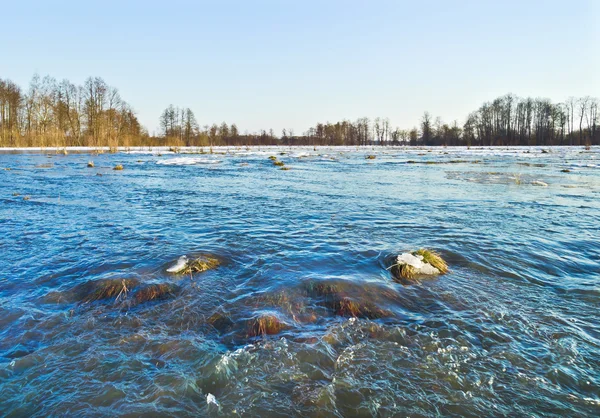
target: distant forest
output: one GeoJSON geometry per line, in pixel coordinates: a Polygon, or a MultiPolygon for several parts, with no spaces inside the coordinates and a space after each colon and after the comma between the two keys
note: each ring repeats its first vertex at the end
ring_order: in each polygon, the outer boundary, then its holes
{"type": "Polygon", "coordinates": [[[101,78],[89,78],[80,86],[65,80],[58,82],[54,77],[34,75],[26,92],[10,80],[0,79],[0,147],[58,147],[75,146],[106,147],[133,146],[306,145],[418,145],[439,146],[582,145],[600,145],[598,130],[598,99],[590,97],[570,98],[558,104],[542,98],[521,98],[510,93],[485,104],[468,115],[462,125],[455,121],[449,124],[425,111],[418,126],[408,129],[393,128],[387,118],[361,118],[355,121],[347,121],[320,123],[301,134],[296,134],[293,129],[285,129],[279,134],[270,129],[253,132],[241,132],[235,123],[201,125],[191,109],[168,106],[160,116],[160,135],[151,137],[140,123],[133,109],[119,94],[117,89],[110,86],[101,78]]]}

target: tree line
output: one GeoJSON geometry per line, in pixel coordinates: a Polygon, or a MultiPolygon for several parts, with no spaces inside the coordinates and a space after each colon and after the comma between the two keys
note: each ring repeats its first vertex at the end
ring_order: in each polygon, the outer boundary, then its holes
{"type": "Polygon", "coordinates": [[[354,121],[318,123],[301,134],[295,134],[294,129],[283,129],[279,135],[272,129],[241,133],[236,124],[221,123],[201,126],[192,109],[168,106],[159,117],[160,133],[152,136],[142,127],[130,105],[121,98],[116,88],[110,86],[99,77],[89,78],[80,86],[65,80],[59,82],[53,78],[35,75],[26,91],[11,81],[0,79],[0,147],[34,146],[38,147],[89,146],[178,146],[325,145],[357,146],[362,145],[493,146],[528,145],[600,145],[600,135],[598,131],[598,99],[590,97],[570,98],[558,104],[542,98],[521,98],[511,93],[486,103],[468,115],[462,125],[455,121],[449,124],[425,111],[418,126],[409,129],[393,128],[388,118],[360,118],[354,121]]]}
{"type": "Polygon", "coordinates": [[[141,145],[146,134],[130,105],[121,98],[117,89],[108,85],[103,79],[90,77],[81,85],[76,85],[66,80],[60,81],[48,76],[42,78],[36,74],[31,81],[29,88],[25,91],[11,81],[0,79],[0,147],[50,147],[83,146],[97,147],[102,146],[115,147],[132,144],[141,145]]]}
{"type": "Polygon", "coordinates": [[[334,123],[319,123],[300,135],[294,135],[293,129],[283,129],[279,137],[272,130],[240,134],[236,125],[227,123],[199,126],[193,112],[188,108],[182,109],[169,106],[160,117],[161,137],[167,143],[185,146],[236,145],[341,145],[351,146],[370,145],[480,146],[553,145],[600,145],[600,135],[598,131],[598,99],[590,97],[570,98],[564,102],[555,104],[548,99],[520,98],[512,93],[483,104],[480,108],[469,114],[461,126],[457,121],[447,124],[439,117],[434,118],[426,111],[422,117],[419,126],[409,129],[393,128],[388,118],[376,118],[372,121],[366,117],[351,121],[346,120],[334,123]]]}

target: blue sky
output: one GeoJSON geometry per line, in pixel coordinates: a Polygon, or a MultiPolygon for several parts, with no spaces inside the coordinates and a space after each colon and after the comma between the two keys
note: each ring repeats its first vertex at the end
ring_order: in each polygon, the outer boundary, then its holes
{"type": "Polygon", "coordinates": [[[600,0],[563,1],[499,1],[356,1],[352,0],[320,1],[112,1],[19,1],[2,5],[2,42],[0,52],[0,75],[26,87],[35,72],[80,83],[89,76],[99,76],[118,89],[151,132],[157,129],[160,112],[169,104],[192,108],[200,124],[235,122],[242,131],[273,127],[278,133],[283,128],[292,128],[299,134],[318,121],[333,121],[363,117],[388,116],[394,126],[409,128],[417,124],[424,110],[449,122],[456,119],[460,122],[483,102],[509,92],[522,96],[547,97],[559,102],[569,96],[600,95],[600,0]]]}

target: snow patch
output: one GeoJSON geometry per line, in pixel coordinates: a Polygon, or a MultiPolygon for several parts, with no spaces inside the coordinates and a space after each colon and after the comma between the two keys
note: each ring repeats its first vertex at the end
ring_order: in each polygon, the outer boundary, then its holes
{"type": "Polygon", "coordinates": [[[430,275],[435,275],[440,274],[440,271],[429,263],[423,262],[423,257],[420,255],[414,255],[410,253],[401,253],[397,258],[397,265],[401,266],[404,265],[408,265],[414,268],[417,274],[430,275]]]}
{"type": "Polygon", "coordinates": [[[157,161],[157,164],[162,165],[167,165],[182,166],[204,164],[216,164],[221,163],[221,160],[216,160],[204,158],[194,157],[179,157],[177,158],[172,158],[164,160],[157,161]]]}
{"type": "Polygon", "coordinates": [[[219,405],[219,404],[214,395],[210,393],[208,393],[206,398],[207,404],[207,405],[211,405],[212,404],[218,407],[219,405]]]}
{"type": "Polygon", "coordinates": [[[183,270],[187,266],[188,260],[187,256],[184,255],[179,258],[176,264],[166,270],[167,272],[172,273],[177,273],[183,270]]]}

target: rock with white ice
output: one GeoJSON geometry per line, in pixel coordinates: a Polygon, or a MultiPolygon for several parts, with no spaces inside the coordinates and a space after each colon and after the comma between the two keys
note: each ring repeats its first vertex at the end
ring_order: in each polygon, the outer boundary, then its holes
{"type": "Polygon", "coordinates": [[[167,272],[172,273],[177,273],[182,271],[186,268],[188,264],[188,260],[187,256],[183,255],[185,256],[181,256],[175,264],[166,270],[167,272]]]}
{"type": "Polygon", "coordinates": [[[410,253],[402,253],[397,257],[396,264],[399,266],[407,265],[413,267],[416,274],[423,275],[434,275],[441,274],[439,270],[428,263],[423,261],[423,256],[419,255],[414,255],[410,253]]]}

